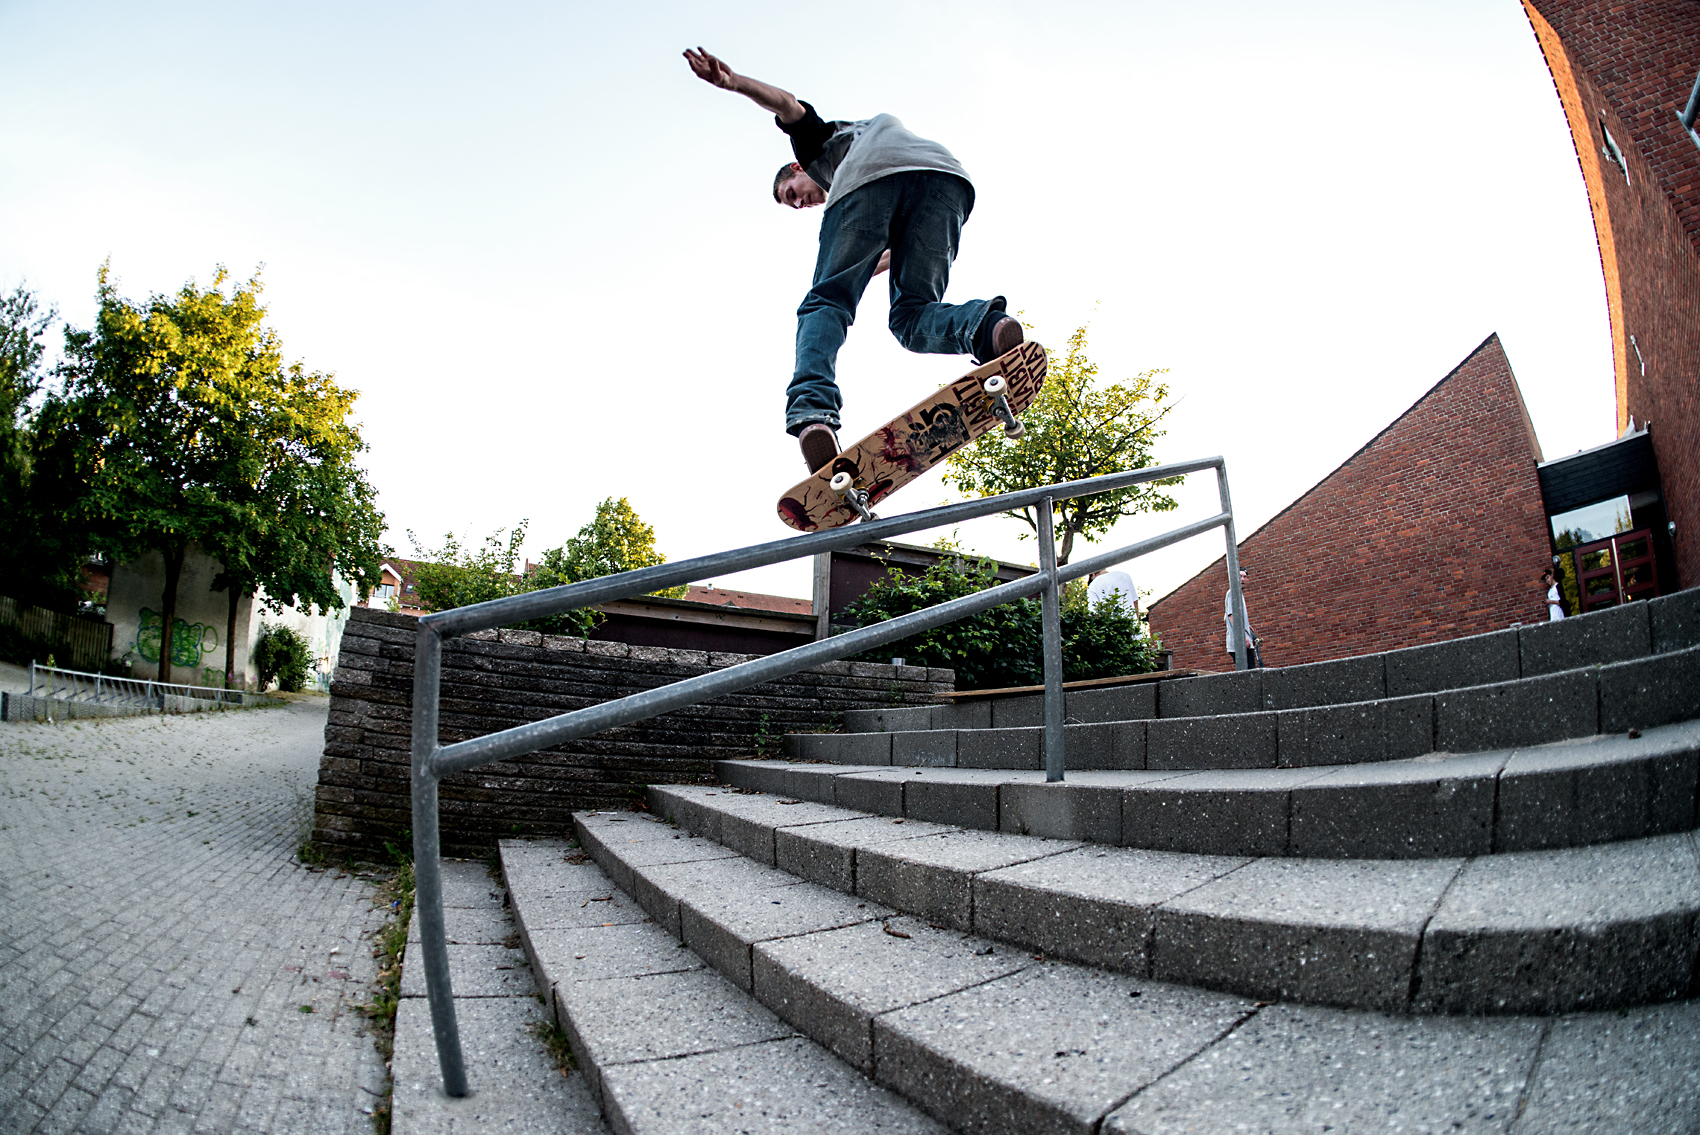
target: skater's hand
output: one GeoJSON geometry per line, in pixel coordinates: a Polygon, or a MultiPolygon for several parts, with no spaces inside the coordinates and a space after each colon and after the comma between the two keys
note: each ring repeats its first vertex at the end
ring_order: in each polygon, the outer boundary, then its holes
{"type": "Polygon", "coordinates": [[[889,249],[882,253],[880,258],[873,273],[876,276],[888,270],[890,266],[891,258],[891,253],[889,249]]]}
{"type": "Polygon", "coordinates": [[[682,53],[695,74],[705,81],[717,87],[745,95],[766,110],[777,115],[781,122],[788,124],[796,122],[804,116],[804,108],[790,92],[734,72],[722,61],[699,46],[695,51],[687,49],[682,53]]]}
{"type": "Polygon", "coordinates": [[[703,80],[723,89],[736,90],[736,74],[722,61],[699,46],[695,51],[686,48],[683,54],[695,74],[703,80]]]}

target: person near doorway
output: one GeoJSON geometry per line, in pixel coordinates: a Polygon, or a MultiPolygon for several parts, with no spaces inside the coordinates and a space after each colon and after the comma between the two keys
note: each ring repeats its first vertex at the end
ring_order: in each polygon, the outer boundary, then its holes
{"type": "MultiPolygon", "coordinates": [[[[1231,665],[1237,665],[1236,652],[1236,639],[1232,598],[1232,589],[1225,591],[1224,602],[1224,612],[1227,654],[1231,665]]],[[[1258,636],[1250,624],[1248,607],[1245,648],[1248,669],[1261,668],[1263,664],[1258,636]]],[[[1242,595],[1250,572],[1242,567],[1238,573],[1242,595]]]]}
{"type": "Polygon", "coordinates": [[[1562,621],[1565,617],[1560,590],[1553,569],[1549,567],[1542,574],[1540,582],[1545,592],[1545,600],[1547,604],[1550,622],[1562,621]]]}

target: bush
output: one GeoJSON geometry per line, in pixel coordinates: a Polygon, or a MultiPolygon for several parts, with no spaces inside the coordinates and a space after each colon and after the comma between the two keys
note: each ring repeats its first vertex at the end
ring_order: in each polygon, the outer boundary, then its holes
{"type": "MultiPolygon", "coordinates": [[[[855,657],[859,661],[882,662],[899,655],[909,663],[956,670],[958,689],[988,689],[1042,684],[1043,676],[1041,606],[1037,597],[1012,601],[855,657]]],[[[1160,645],[1150,634],[1141,635],[1137,616],[1115,596],[1090,606],[1084,585],[1066,586],[1061,613],[1065,681],[1151,672],[1157,668],[1160,645]]],[[[971,594],[997,584],[995,561],[950,558],[935,564],[920,576],[892,568],[844,613],[861,627],[971,594]]]]}
{"type": "Polygon", "coordinates": [[[289,627],[279,624],[262,623],[261,632],[253,652],[252,663],[256,673],[258,690],[265,691],[275,678],[281,690],[288,692],[298,692],[305,683],[312,661],[311,647],[303,636],[289,627]]]}

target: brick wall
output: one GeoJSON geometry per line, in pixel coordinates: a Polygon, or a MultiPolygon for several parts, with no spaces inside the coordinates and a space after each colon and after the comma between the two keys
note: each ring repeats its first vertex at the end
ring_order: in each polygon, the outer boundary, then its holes
{"type": "Polygon", "coordinates": [[[1594,0],[1525,0],[1525,9],[1548,64],[1577,149],[1601,253],[1613,342],[1618,432],[1633,418],[1650,426],[1669,517],[1675,524],[1673,548],[1681,587],[1700,583],[1700,149],[1677,121],[1700,66],[1700,6],[1686,0],[1604,4],[1594,0]],[[1606,155],[1602,123],[1625,158],[1622,168],[1606,155]]]}
{"type": "MultiPolygon", "coordinates": [[[[479,854],[504,835],[566,834],[572,810],[628,806],[641,784],[705,781],[715,759],[752,755],[767,736],[835,729],[843,710],[901,704],[936,704],[932,695],[954,689],[953,671],[839,662],[630,726],[446,779],[439,790],[443,849],[447,854],[479,854]]],[[[314,841],[323,848],[380,852],[410,826],[410,715],[415,617],[358,608],[344,633],[316,795],[314,841]]],[[[448,744],[733,665],[751,657],[583,640],[507,630],[447,640],[444,650],[439,739],[448,744]]]]}
{"type": "MultiPolygon", "coordinates": [[[[1497,336],[1491,336],[1452,372],[1334,472],[1239,544],[1239,556],[1252,573],[1246,591],[1249,617],[1272,665],[1291,665],[1465,636],[1546,617],[1538,576],[1552,554],[1535,466],[1541,456],[1521,396],[1497,336]]],[[[1222,612],[1227,581],[1223,559],[1219,560],[1152,606],[1150,615],[1177,667],[1228,668],[1222,612]]]]}

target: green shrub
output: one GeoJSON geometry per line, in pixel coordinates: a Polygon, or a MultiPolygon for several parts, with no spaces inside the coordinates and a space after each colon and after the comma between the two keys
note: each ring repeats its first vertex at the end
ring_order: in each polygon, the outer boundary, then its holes
{"type": "Polygon", "coordinates": [[[252,662],[260,691],[267,689],[273,680],[277,681],[280,689],[289,692],[298,692],[305,683],[312,661],[311,647],[305,638],[292,629],[281,624],[262,623],[261,632],[253,652],[252,662]]]}
{"type": "MultiPolygon", "coordinates": [[[[1043,680],[1041,603],[1037,597],[1015,600],[855,657],[861,661],[883,662],[901,656],[910,664],[956,670],[958,689],[983,689],[1042,684],[1043,680]]],[[[1157,669],[1160,643],[1148,633],[1140,635],[1140,624],[1134,612],[1113,595],[1095,605],[1088,604],[1084,585],[1066,586],[1061,610],[1064,680],[1071,681],[1149,672],[1157,669]]],[[[995,561],[952,558],[937,563],[919,576],[894,568],[844,611],[847,618],[863,627],[980,591],[997,584],[995,561]]]]}

